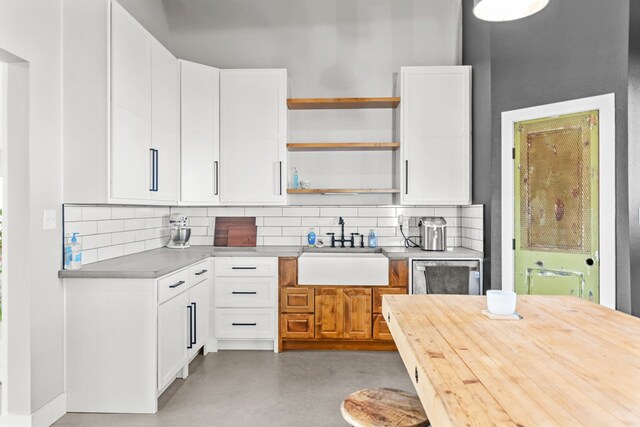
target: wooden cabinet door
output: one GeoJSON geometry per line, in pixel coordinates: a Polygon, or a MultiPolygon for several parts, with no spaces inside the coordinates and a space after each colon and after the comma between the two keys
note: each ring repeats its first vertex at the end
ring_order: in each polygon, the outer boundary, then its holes
{"type": "Polygon", "coordinates": [[[393,338],[388,326],[386,320],[382,314],[374,314],[373,319],[373,339],[378,340],[393,341],[393,338]]]}
{"type": "Polygon", "coordinates": [[[297,283],[297,274],[298,276],[297,263],[298,259],[293,257],[280,257],[278,267],[279,282],[279,286],[295,286],[297,283]]]}
{"type": "Polygon", "coordinates": [[[408,290],[408,261],[403,259],[399,260],[390,260],[389,271],[389,287],[402,287],[408,290]]]}
{"type": "Polygon", "coordinates": [[[151,38],[144,28],[115,1],[112,6],[111,69],[111,147],[110,151],[111,163],[110,189],[112,198],[146,200],[151,198],[150,190],[152,185],[151,172],[151,63],[150,43],[151,38]]]}
{"type": "Polygon", "coordinates": [[[287,88],[287,72],[283,69],[265,69],[245,70],[220,70],[220,158],[220,201],[225,204],[246,205],[286,205],[286,186],[288,171],[286,164],[287,116],[286,98],[287,88]]]}
{"type": "Polygon", "coordinates": [[[315,338],[339,339],[343,337],[343,329],[344,325],[343,320],[344,307],[343,298],[343,289],[327,288],[329,289],[315,289],[315,338]]]}
{"type": "Polygon", "coordinates": [[[181,200],[189,202],[209,202],[216,205],[219,201],[220,188],[219,175],[220,168],[219,145],[219,69],[187,61],[180,61],[181,79],[181,145],[182,160],[181,200]]]}
{"type": "Polygon", "coordinates": [[[280,310],[284,313],[312,313],[314,310],[314,290],[310,288],[290,287],[280,288],[280,310]]]}
{"type": "Polygon", "coordinates": [[[402,101],[401,182],[401,204],[450,205],[459,205],[470,204],[471,198],[471,66],[429,66],[427,67],[402,67],[401,72],[402,101]]]}
{"type": "Polygon", "coordinates": [[[381,287],[379,288],[373,288],[373,313],[378,314],[382,313],[382,299],[383,295],[388,294],[396,294],[394,295],[402,294],[407,294],[407,289],[398,287],[394,288],[388,287],[381,287]]]}
{"type": "Polygon", "coordinates": [[[370,339],[372,335],[372,288],[350,288],[342,290],[344,297],[344,338],[349,339],[370,339]]]}
{"type": "Polygon", "coordinates": [[[158,306],[158,390],[162,389],[171,382],[179,370],[186,364],[187,358],[187,348],[189,344],[189,321],[188,310],[189,302],[188,291],[183,293],[158,306]]]}
{"type": "Polygon", "coordinates": [[[281,320],[280,329],[282,338],[293,339],[310,339],[314,338],[314,314],[281,314],[281,320]]]}

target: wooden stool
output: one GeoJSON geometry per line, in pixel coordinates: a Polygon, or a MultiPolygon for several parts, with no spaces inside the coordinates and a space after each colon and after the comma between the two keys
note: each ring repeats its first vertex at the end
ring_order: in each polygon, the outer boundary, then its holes
{"type": "Polygon", "coordinates": [[[429,421],[418,396],[401,390],[385,388],[379,389],[366,389],[355,392],[350,395],[342,402],[341,411],[343,418],[351,425],[355,427],[420,427],[429,425],[429,421]]]}

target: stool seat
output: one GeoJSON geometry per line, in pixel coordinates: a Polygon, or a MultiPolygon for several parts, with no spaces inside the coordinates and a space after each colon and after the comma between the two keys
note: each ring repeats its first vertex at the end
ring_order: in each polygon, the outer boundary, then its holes
{"type": "Polygon", "coordinates": [[[420,427],[429,425],[429,420],[417,395],[400,390],[386,388],[366,389],[355,392],[350,395],[342,402],[341,411],[343,418],[351,425],[355,427],[420,427]]]}

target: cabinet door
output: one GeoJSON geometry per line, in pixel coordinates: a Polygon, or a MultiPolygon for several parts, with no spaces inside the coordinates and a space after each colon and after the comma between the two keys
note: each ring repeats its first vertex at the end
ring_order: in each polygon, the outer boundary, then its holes
{"type": "Polygon", "coordinates": [[[280,290],[280,310],[284,313],[311,313],[314,309],[314,290],[310,288],[288,287],[282,287],[280,290]]]}
{"type": "Polygon", "coordinates": [[[382,299],[383,295],[394,295],[407,294],[407,289],[398,287],[394,288],[390,287],[380,287],[378,288],[373,288],[373,313],[378,314],[382,313],[382,299]]]}
{"type": "Polygon", "coordinates": [[[181,123],[182,181],[181,200],[189,202],[207,202],[216,205],[219,201],[220,186],[219,177],[220,170],[219,157],[219,70],[214,68],[186,61],[180,61],[181,77],[181,123]]]}
{"type": "Polygon", "coordinates": [[[280,257],[278,260],[278,268],[279,286],[297,286],[297,277],[298,273],[297,266],[298,257],[280,257]]]}
{"type": "Polygon", "coordinates": [[[111,75],[111,144],[110,185],[112,198],[133,199],[145,200],[150,198],[151,176],[151,101],[151,83],[150,79],[151,71],[150,37],[143,27],[138,23],[120,6],[115,1],[112,5],[111,75]]]}
{"type": "Polygon", "coordinates": [[[378,340],[393,341],[393,338],[388,326],[386,320],[382,314],[373,314],[373,339],[378,340]]]}
{"type": "Polygon", "coordinates": [[[350,288],[343,290],[344,296],[344,338],[349,339],[370,339],[372,336],[372,288],[350,288]]]}
{"type": "Polygon", "coordinates": [[[471,112],[470,104],[471,84],[471,66],[438,66],[436,67],[402,67],[401,72],[402,100],[401,111],[401,178],[402,183],[401,202],[405,204],[445,204],[456,205],[469,204],[471,197],[471,112]]]}
{"type": "Polygon", "coordinates": [[[286,178],[287,174],[286,155],[287,124],[286,93],[287,75],[285,70],[220,70],[220,127],[221,131],[220,148],[220,202],[227,204],[273,205],[286,204],[286,178]]]}
{"type": "Polygon", "coordinates": [[[152,120],[151,137],[152,148],[156,150],[157,160],[155,164],[157,179],[156,190],[151,193],[151,199],[160,201],[175,202],[179,199],[178,192],[179,187],[180,155],[179,126],[179,71],[177,59],[156,40],[152,40],[151,46],[152,72],[152,88],[151,95],[152,105],[151,116],[152,120]]]}
{"type": "Polygon", "coordinates": [[[389,260],[389,287],[402,287],[408,290],[408,260],[402,259],[396,260],[389,260]]]}
{"type": "Polygon", "coordinates": [[[158,390],[162,389],[174,379],[178,371],[186,364],[187,356],[188,331],[187,327],[188,323],[188,312],[189,300],[188,293],[184,292],[170,300],[165,302],[158,307],[158,390]]]}
{"type": "Polygon", "coordinates": [[[282,314],[280,319],[281,319],[280,329],[282,338],[293,339],[310,339],[314,338],[314,314],[282,314]]]}
{"type": "Polygon", "coordinates": [[[337,339],[343,337],[343,312],[344,308],[343,299],[343,291],[340,289],[315,289],[315,338],[337,339]]]}
{"type": "Polygon", "coordinates": [[[189,302],[192,307],[192,315],[191,324],[187,323],[190,328],[190,334],[191,338],[190,342],[194,342],[189,350],[189,357],[195,354],[205,343],[208,333],[209,298],[209,282],[205,281],[189,289],[189,302]]]}

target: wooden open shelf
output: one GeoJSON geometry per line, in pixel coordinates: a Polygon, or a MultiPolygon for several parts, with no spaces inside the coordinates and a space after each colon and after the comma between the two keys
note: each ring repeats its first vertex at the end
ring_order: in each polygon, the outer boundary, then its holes
{"type": "Polygon", "coordinates": [[[348,142],[341,142],[339,143],[288,143],[286,148],[290,151],[352,151],[365,150],[372,151],[397,150],[400,146],[400,142],[389,142],[381,143],[383,142],[370,143],[348,142]]]}
{"type": "Polygon", "coordinates": [[[385,108],[397,108],[400,102],[400,97],[380,97],[378,98],[289,98],[287,101],[288,108],[292,110],[330,109],[362,109],[385,108]]]}
{"type": "Polygon", "coordinates": [[[319,189],[314,188],[310,189],[287,189],[287,194],[392,194],[399,193],[401,189],[325,189],[319,189]]]}

